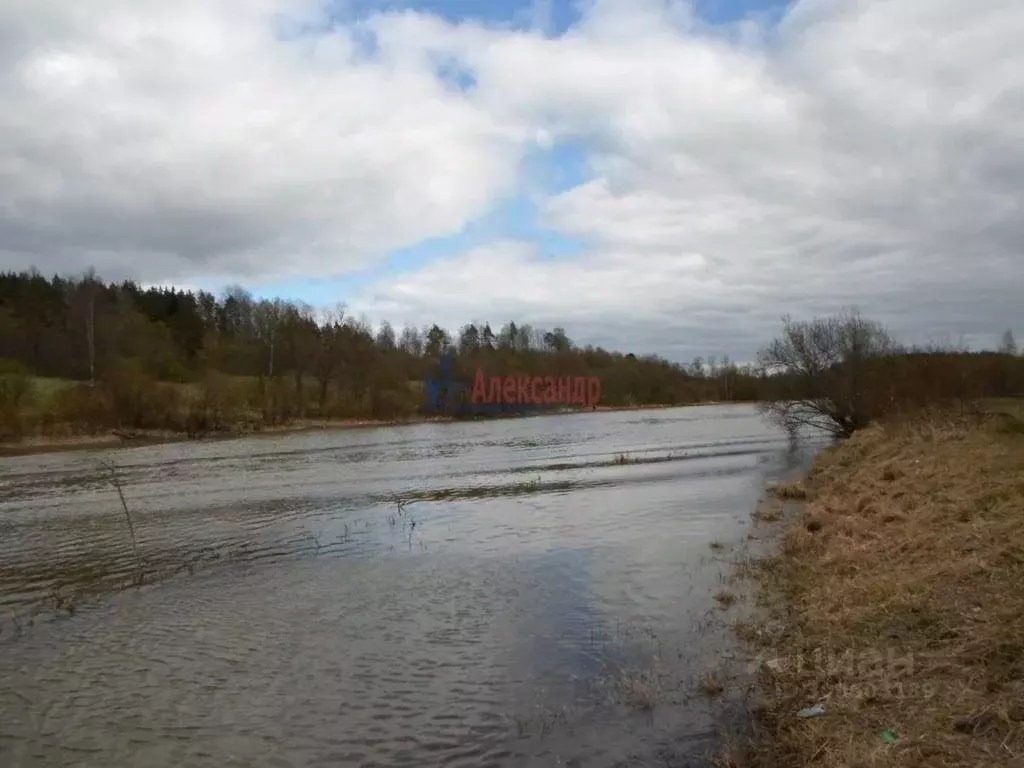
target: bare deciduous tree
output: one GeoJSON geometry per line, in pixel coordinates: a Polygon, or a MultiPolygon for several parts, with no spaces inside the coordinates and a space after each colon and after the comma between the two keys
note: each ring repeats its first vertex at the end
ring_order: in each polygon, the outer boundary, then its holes
{"type": "Polygon", "coordinates": [[[786,375],[788,386],[778,396],[767,400],[760,406],[763,413],[792,437],[805,428],[824,431],[837,437],[848,437],[878,415],[878,394],[870,387],[871,363],[875,360],[897,352],[898,348],[882,325],[863,318],[856,310],[848,310],[836,316],[796,322],[787,316],[783,318],[783,334],[759,353],[759,364],[770,372],[786,375]]]}
{"type": "Polygon", "coordinates": [[[1003,335],[998,351],[1003,354],[1014,355],[1018,355],[1018,347],[1011,329],[1007,329],[1003,335]]]}
{"type": "Polygon", "coordinates": [[[378,330],[375,340],[376,345],[381,349],[389,352],[395,350],[397,347],[396,335],[393,326],[387,321],[383,321],[378,330]]]}
{"type": "Polygon", "coordinates": [[[272,301],[264,299],[253,307],[253,319],[255,326],[256,336],[262,340],[267,350],[267,367],[266,374],[269,379],[275,379],[275,356],[280,328],[283,324],[286,309],[285,302],[279,299],[272,301]]]}
{"type": "Polygon", "coordinates": [[[413,326],[407,326],[403,328],[401,335],[400,347],[407,353],[412,356],[417,358],[422,356],[424,351],[424,344],[420,330],[413,326]]]}
{"type": "Polygon", "coordinates": [[[80,321],[84,330],[84,335],[89,386],[94,386],[96,379],[96,306],[98,296],[102,289],[101,285],[94,269],[90,267],[84,274],[78,284],[72,286],[72,298],[70,303],[73,315],[80,321]]]}

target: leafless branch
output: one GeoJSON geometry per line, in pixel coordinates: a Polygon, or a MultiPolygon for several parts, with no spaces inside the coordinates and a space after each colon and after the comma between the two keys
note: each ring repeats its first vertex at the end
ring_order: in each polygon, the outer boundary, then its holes
{"type": "Polygon", "coordinates": [[[117,492],[123,508],[128,526],[136,562],[138,583],[141,583],[143,576],[143,569],[135,532],[132,516],[124,495],[122,486],[118,477],[115,464],[111,461],[107,460],[99,460],[99,464],[110,473],[111,481],[117,492]]]}

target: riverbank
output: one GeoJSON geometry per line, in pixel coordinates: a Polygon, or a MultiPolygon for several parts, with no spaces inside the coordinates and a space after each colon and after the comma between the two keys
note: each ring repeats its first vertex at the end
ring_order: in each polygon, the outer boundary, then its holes
{"type": "MultiPolygon", "coordinates": [[[[30,435],[16,442],[0,442],[0,457],[116,447],[123,445],[136,445],[181,442],[197,439],[212,440],[236,439],[245,437],[276,436],[314,431],[393,427],[429,423],[447,423],[457,421],[452,416],[424,415],[397,420],[361,419],[328,420],[312,419],[296,420],[284,425],[256,429],[242,428],[206,433],[196,437],[180,432],[164,430],[111,430],[96,434],[30,435]]],[[[595,409],[560,409],[556,411],[490,416],[484,418],[519,418],[599,412],[658,410],[696,405],[716,405],[722,403],[693,403],[682,405],[675,404],[624,406],[599,406],[595,409]]]]}
{"type": "Polygon", "coordinates": [[[435,416],[400,420],[353,419],[341,420],[297,420],[289,424],[251,429],[242,428],[205,433],[197,437],[192,437],[185,433],[165,430],[112,430],[98,434],[80,434],[28,437],[16,442],[0,443],[0,456],[7,456],[104,448],[126,445],[158,444],[194,440],[228,440],[248,437],[277,436],[317,431],[388,427],[435,422],[451,422],[452,418],[435,416]]]}
{"type": "Polygon", "coordinates": [[[735,750],[719,764],[749,768],[816,765],[986,766],[1021,765],[1024,760],[1024,558],[1024,419],[1004,412],[981,420],[918,420],[873,427],[824,452],[801,483],[775,489],[776,507],[760,514],[760,523],[782,526],[779,552],[752,564],[746,573],[756,579],[762,613],[756,622],[736,624],[737,632],[760,658],[753,742],[735,750]]]}

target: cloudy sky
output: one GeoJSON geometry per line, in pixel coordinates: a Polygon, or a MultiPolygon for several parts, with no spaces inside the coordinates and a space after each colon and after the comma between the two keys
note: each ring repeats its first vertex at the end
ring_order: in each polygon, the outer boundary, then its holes
{"type": "Polygon", "coordinates": [[[105,277],[219,290],[238,282],[256,293],[330,306],[340,301],[375,321],[456,326],[477,320],[563,325],[574,340],[682,360],[714,353],[744,360],[776,330],[782,313],[805,317],[853,306],[887,323],[903,340],[994,345],[1008,326],[1024,339],[1024,4],[1017,0],[687,0],[337,0],[89,0],[0,0],[0,268],[77,273],[92,265],[105,277]]]}

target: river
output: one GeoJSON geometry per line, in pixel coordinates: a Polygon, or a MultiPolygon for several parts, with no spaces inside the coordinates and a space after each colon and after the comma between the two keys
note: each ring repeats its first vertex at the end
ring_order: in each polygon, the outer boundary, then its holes
{"type": "Polygon", "coordinates": [[[711,598],[730,568],[729,554],[745,540],[766,482],[805,465],[812,446],[796,452],[747,405],[733,405],[335,431],[0,459],[0,766],[417,766],[683,766],[716,745],[722,713],[696,683],[700,676],[723,660],[729,620],[711,598]],[[112,461],[132,517],[145,579],[134,586],[138,566],[118,493],[99,460],[112,461]]]}

